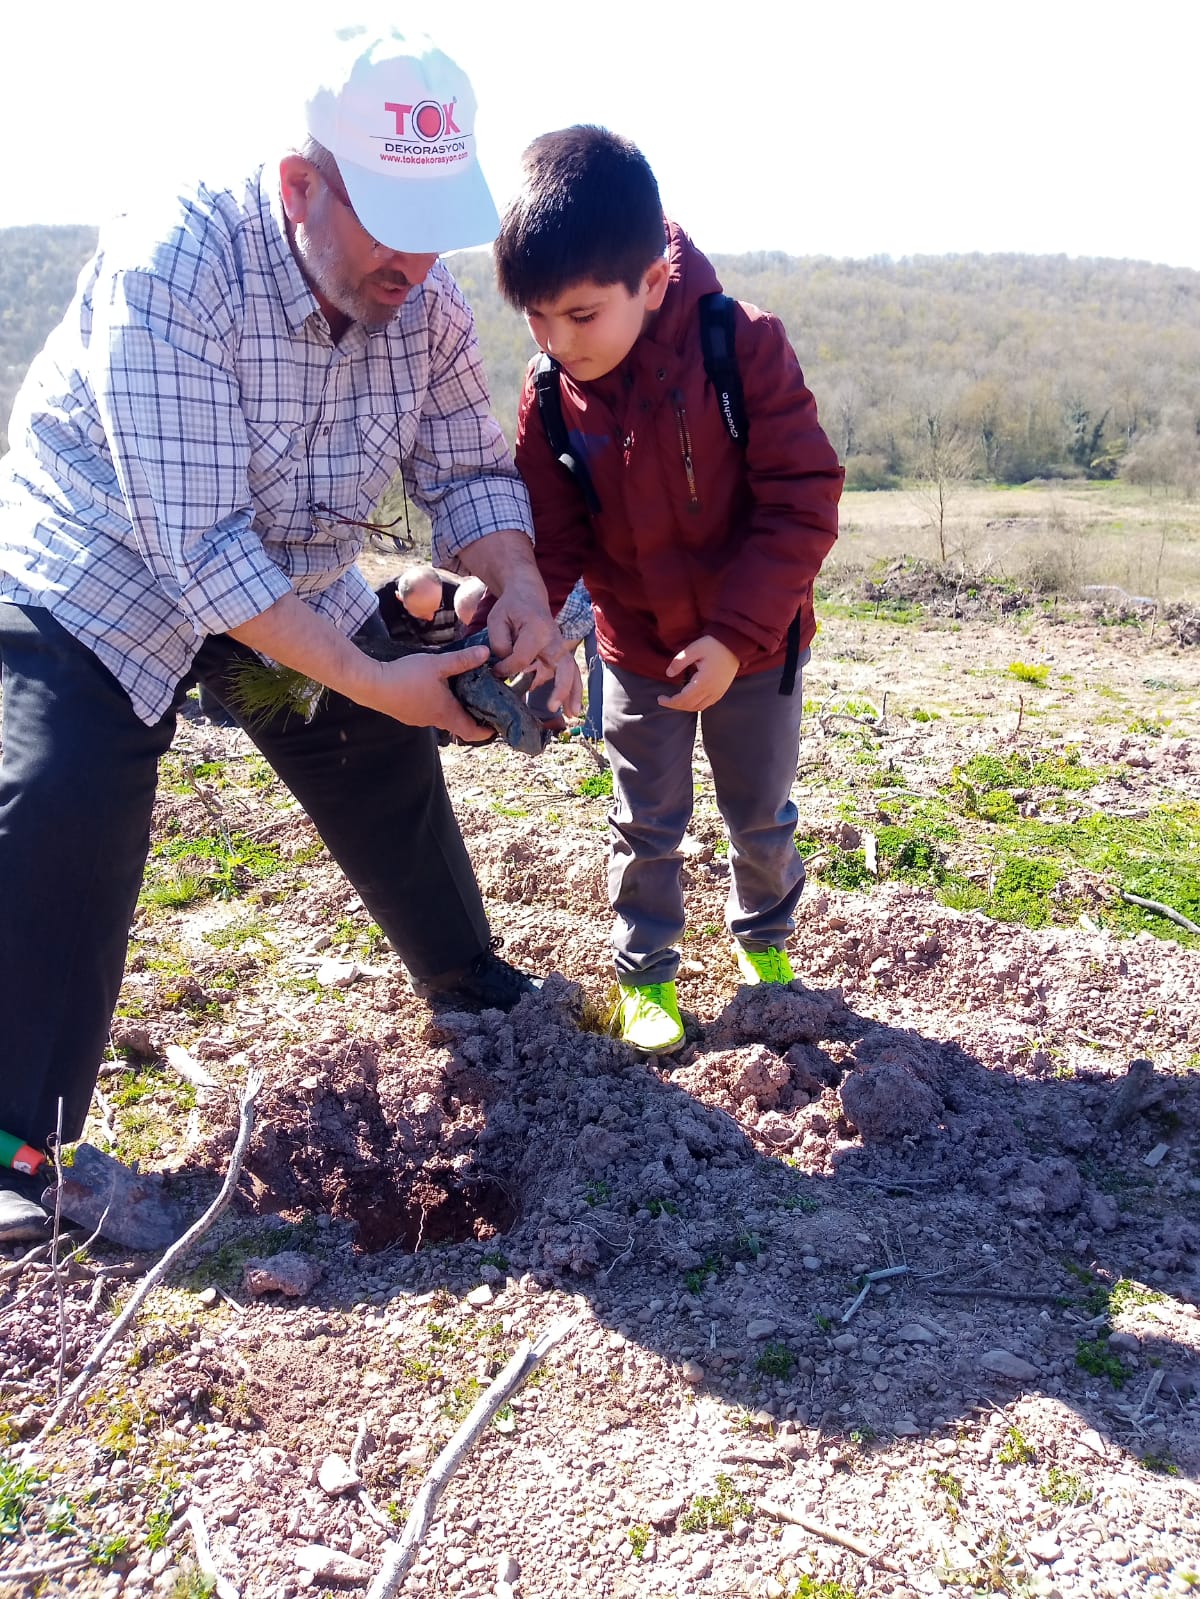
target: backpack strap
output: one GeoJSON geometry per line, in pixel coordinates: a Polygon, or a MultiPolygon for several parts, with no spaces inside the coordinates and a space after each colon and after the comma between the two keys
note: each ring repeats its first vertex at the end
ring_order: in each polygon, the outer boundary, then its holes
{"type": "MultiPolygon", "coordinates": [[[[699,300],[701,338],[704,366],[717,398],[723,421],[731,439],[744,451],[747,447],[749,422],[735,349],[734,323],[736,302],[724,293],[712,293],[699,300]]],[[[778,693],[788,697],[794,692],[800,653],[801,617],[799,611],[789,625],[786,637],[786,651],[778,693]]]]}
{"type": "Polygon", "coordinates": [[[543,351],[536,360],[534,372],[535,396],[545,435],[553,455],[574,477],[581,491],[589,514],[598,514],[601,508],[583,455],[573,450],[562,410],[560,383],[560,366],[543,351]]]}
{"type": "Polygon", "coordinates": [[[702,296],[699,302],[701,342],[705,370],[716,394],[723,421],[731,439],[744,451],[747,445],[749,426],[739,368],[736,357],[734,334],[735,301],[727,295],[718,292],[702,296]]]}

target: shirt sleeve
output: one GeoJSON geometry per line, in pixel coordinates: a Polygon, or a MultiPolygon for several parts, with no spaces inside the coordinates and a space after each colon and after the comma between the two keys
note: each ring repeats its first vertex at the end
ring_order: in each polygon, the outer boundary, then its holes
{"type": "Polygon", "coordinates": [[[443,275],[432,308],[429,382],[411,463],[414,496],[431,519],[434,564],[456,569],[460,552],[471,543],[493,532],[514,529],[533,537],[533,525],[527,492],[519,477],[499,423],[494,418],[472,313],[451,277],[443,275]]]}
{"type": "Polygon", "coordinates": [[[593,541],[591,523],[578,485],[561,463],[554,458],[538,414],[534,377],[535,363],[530,363],[519,406],[515,455],[517,466],[529,492],[536,534],[536,554],[539,570],[547,588],[551,610],[556,614],[581,578],[587,555],[593,541]]]}
{"type": "Polygon", "coordinates": [[[91,367],[99,416],[132,527],[134,545],[160,588],[201,634],[223,633],[260,614],[292,587],[286,576],[269,558],[253,525],[248,473],[250,448],[228,345],[201,307],[221,303],[218,289],[204,293],[193,275],[186,295],[156,273],[144,270],[115,273],[107,300],[97,294],[91,367]]]}
{"type": "Polygon", "coordinates": [[[781,323],[774,316],[739,309],[735,332],[748,426],[745,460],[751,503],[735,561],[721,586],[718,605],[707,620],[707,631],[735,653],[743,667],[777,650],[798,610],[811,600],[812,585],[837,536],[839,502],[844,474],[836,453],[818,422],[816,405],[781,323]]]}

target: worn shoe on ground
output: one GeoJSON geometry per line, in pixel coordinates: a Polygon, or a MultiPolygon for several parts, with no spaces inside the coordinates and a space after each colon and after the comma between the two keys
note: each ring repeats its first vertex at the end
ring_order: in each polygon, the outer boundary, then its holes
{"type": "Polygon", "coordinates": [[[44,1207],[25,1193],[8,1186],[9,1174],[0,1179],[0,1188],[0,1247],[13,1244],[45,1242],[50,1236],[50,1219],[44,1207]]]}
{"type": "Polygon", "coordinates": [[[794,981],[794,975],[785,950],[771,947],[761,950],[750,950],[739,944],[735,944],[736,962],[745,984],[749,985],[770,984],[786,986],[794,981]]]}
{"type": "Polygon", "coordinates": [[[440,1010],[455,1009],[478,1011],[489,1009],[510,1010],[526,995],[540,989],[541,982],[503,959],[496,953],[503,941],[495,938],[489,948],[476,957],[465,967],[432,980],[413,982],[414,989],[432,1008],[440,1010]]]}
{"type": "Polygon", "coordinates": [[[617,1018],[618,1037],[644,1054],[668,1052],[677,1047],[684,1039],[684,1028],[678,1007],[675,982],[640,985],[620,984],[617,1018]]]}

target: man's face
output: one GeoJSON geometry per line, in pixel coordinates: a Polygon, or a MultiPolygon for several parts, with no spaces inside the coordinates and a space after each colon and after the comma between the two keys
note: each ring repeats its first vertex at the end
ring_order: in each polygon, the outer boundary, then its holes
{"type": "Polygon", "coordinates": [[[543,351],[553,357],[575,381],[588,382],[604,376],[620,364],[649,324],[665,293],[669,271],[666,260],[653,263],[634,294],[621,283],[602,285],[588,279],[572,286],[553,300],[525,307],[525,315],[532,336],[543,351]]]}
{"type": "Polygon", "coordinates": [[[386,249],[364,231],[339,185],[311,167],[314,182],[301,219],[294,226],[295,249],[303,269],[319,298],[347,317],[371,329],[383,328],[394,318],[412,288],[420,285],[438,258],[436,254],[414,254],[386,249]]]}

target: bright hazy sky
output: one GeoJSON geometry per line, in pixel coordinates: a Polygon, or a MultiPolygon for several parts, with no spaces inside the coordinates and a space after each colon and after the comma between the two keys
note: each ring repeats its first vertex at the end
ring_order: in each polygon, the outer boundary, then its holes
{"type": "MultiPolygon", "coordinates": [[[[995,251],[1126,257],[1200,268],[1196,191],[1200,9],[1195,0],[890,0],[800,0],[776,5],[754,0],[632,0],[514,4],[442,1],[437,7],[396,4],[387,13],[399,25],[428,30],[467,69],[477,91],[482,160],[500,204],[515,181],[519,151],[537,133],[572,122],[598,121],[638,141],[656,170],[665,207],[710,252],[768,249],[838,256],[995,251]]],[[[136,202],[140,189],[179,176],[211,176],[274,154],[293,137],[286,68],[291,38],[364,14],[361,6],[256,0],[4,0],[0,26],[0,224],[97,221],[136,202]]]]}

